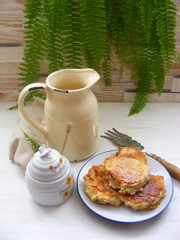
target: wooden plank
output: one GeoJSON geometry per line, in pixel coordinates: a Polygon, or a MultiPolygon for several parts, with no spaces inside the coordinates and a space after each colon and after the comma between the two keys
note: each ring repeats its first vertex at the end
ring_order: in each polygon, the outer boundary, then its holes
{"type": "MultiPolygon", "coordinates": [[[[117,90],[115,91],[124,90],[132,90],[136,89],[136,84],[135,86],[134,81],[130,80],[130,77],[126,77],[126,76],[124,77],[120,80],[117,81],[117,79],[112,78],[112,86],[105,86],[102,78],[101,81],[101,88],[102,90],[105,89],[108,91],[108,89],[110,90],[114,88],[115,89],[117,90]]],[[[164,89],[169,90],[171,90],[172,84],[172,76],[166,76],[165,78],[164,89]]]]}
{"type": "Polygon", "coordinates": [[[119,93],[112,91],[107,93],[106,91],[103,91],[99,92],[94,92],[96,96],[98,101],[101,102],[122,102],[123,100],[123,92],[119,93]]]}
{"type": "MultiPolygon", "coordinates": [[[[0,76],[18,76],[18,75],[20,71],[18,68],[20,66],[21,60],[17,60],[17,61],[0,62],[0,76]]],[[[43,62],[42,64],[41,62],[40,73],[41,74],[47,74],[48,70],[47,71],[48,67],[48,63],[47,62],[43,62]]]]}
{"type": "Polygon", "coordinates": [[[0,7],[1,11],[22,11],[24,8],[24,2],[25,4],[26,0],[0,0],[0,7]]]}
{"type": "Polygon", "coordinates": [[[24,43],[24,29],[20,28],[9,28],[7,29],[0,29],[0,43],[6,43],[4,44],[11,43],[24,43]]]}
{"type": "Polygon", "coordinates": [[[18,75],[17,77],[7,76],[6,77],[4,76],[2,77],[1,75],[0,80],[0,91],[9,89],[13,90],[14,89],[16,90],[22,88],[17,85],[21,83],[20,82],[18,79],[18,75]]]}
{"type": "Polygon", "coordinates": [[[21,87],[17,85],[21,82],[18,81],[18,77],[13,77],[9,76],[7,77],[2,76],[4,77],[0,77],[0,102],[11,102],[9,101],[17,102],[19,94],[19,89],[20,91],[21,87]]]}
{"type": "Polygon", "coordinates": [[[0,92],[0,102],[17,102],[18,100],[19,93],[17,91],[13,90],[14,91],[6,91],[0,92]]]}
{"type": "Polygon", "coordinates": [[[179,76],[175,77],[172,78],[172,92],[179,92],[180,94],[180,74],[179,76]]]}
{"type": "Polygon", "coordinates": [[[176,42],[176,45],[180,45],[180,30],[176,30],[176,34],[175,38],[176,42]]]}
{"type": "MultiPolygon", "coordinates": [[[[148,101],[149,102],[154,102],[161,103],[165,102],[174,103],[179,103],[180,101],[180,93],[174,93],[168,92],[170,93],[161,93],[163,94],[159,97],[157,94],[153,94],[149,96],[148,101]]],[[[124,92],[124,97],[123,101],[126,102],[132,102],[134,101],[135,93],[133,92],[124,92]]]]}
{"type": "Polygon", "coordinates": [[[177,15],[177,24],[176,29],[180,30],[180,12],[178,12],[177,15]]]}
{"type": "Polygon", "coordinates": [[[0,27],[1,29],[6,28],[23,28],[23,15],[22,11],[0,11],[0,27]]]}
{"type": "Polygon", "coordinates": [[[49,62],[45,61],[41,63],[40,68],[40,73],[43,74],[47,74],[48,72],[48,63],[49,62]]]}
{"type": "Polygon", "coordinates": [[[0,76],[17,76],[19,71],[18,69],[20,62],[0,62],[0,76]]]}
{"type": "Polygon", "coordinates": [[[172,84],[172,76],[167,76],[165,77],[164,90],[171,90],[172,84]]]}
{"type": "Polygon", "coordinates": [[[179,75],[180,73],[180,62],[174,62],[172,66],[170,71],[169,76],[173,76],[172,77],[176,75],[179,75]]]}
{"type": "Polygon", "coordinates": [[[21,61],[22,58],[24,54],[24,50],[22,45],[18,46],[14,46],[0,47],[0,62],[17,62],[21,61]]]}

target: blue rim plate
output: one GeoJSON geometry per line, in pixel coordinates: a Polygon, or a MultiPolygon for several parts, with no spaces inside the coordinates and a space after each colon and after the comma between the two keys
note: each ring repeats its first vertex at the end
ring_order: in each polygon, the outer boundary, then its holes
{"type": "Polygon", "coordinates": [[[111,151],[106,151],[96,155],[91,158],[84,164],[79,173],[77,179],[77,189],[80,197],[83,202],[91,211],[100,216],[106,219],[117,222],[128,223],[133,223],[145,221],[154,218],[165,210],[169,204],[172,198],[173,194],[173,182],[171,177],[165,167],[152,157],[147,156],[148,161],[148,165],[150,169],[150,173],[154,175],[159,175],[164,176],[165,186],[167,191],[165,197],[161,203],[156,209],[147,211],[135,211],[129,207],[125,207],[122,203],[119,208],[109,205],[101,205],[97,203],[92,201],[83,191],[84,187],[84,182],[83,177],[87,174],[89,169],[94,165],[98,166],[104,162],[105,158],[109,157],[112,154],[118,150],[109,150],[111,151]]]}

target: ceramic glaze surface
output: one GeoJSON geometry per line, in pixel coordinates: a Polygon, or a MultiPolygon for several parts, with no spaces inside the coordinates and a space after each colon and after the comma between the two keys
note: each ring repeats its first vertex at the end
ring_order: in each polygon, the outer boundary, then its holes
{"type": "Polygon", "coordinates": [[[63,156],[58,152],[55,150],[50,148],[46,148],[43,144],[39,149],[39,151],[35,153],[34,157],[32,159],[29,164],[28,169],[28,171],[32,178],[36,180],[41,182],[45,182],[54,181],[61,178],[65,175],[69,168],[69,163],[64,156],[63,156]]]}
{"type": "Polygon", "coordinates": [[[66,201],[71,195],[73,190],[74,182],[74,178],[72,170],[69,161],[63,156],[54,149],[48,148],[44,145],[42,145],[27,166],[25,177],[25,180],[30,194],[34,200],[38,203],[42,205],[48,206],[52,206],[60,204],[66,201]]]}
{"type": "Polygon", "coordinates": [[[19,108],[22,114],[26,119],[31,124],[44,134],[48,146],[61,152],[63,147],[64,140],[66,137],[68,123],[71,123],[72,128],[68,136],[67,142],[63,154],[70,160],[68,161],[82,160],[87,158],[94,154],[99,146],[98,127],[98,104],[95,96],[90,89],[99,79],[100,77],[98,73],[92,69],[63,69],[55,72],[49,75],[46,80],[46,84],[42,83],[36,83],[26,86],[21,92],[18,103],[19,104],[19,108]],[[41,89],[45,91],[47,96],[45,103],[45,127],[33,120],[24,107],[24,99],[29,92],[37,89],[41,89]]]}

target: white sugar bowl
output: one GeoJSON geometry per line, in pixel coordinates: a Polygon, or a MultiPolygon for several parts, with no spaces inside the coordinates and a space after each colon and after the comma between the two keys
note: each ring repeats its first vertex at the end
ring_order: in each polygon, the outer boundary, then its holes
{"type": "Polygon", "coordinates": [[[57,151],[53,149],[48,148],[44,145],[42,145],[28,164],[26,169],[25,178],[26,183],[30,194],[34,200],[36,202],[42,205],[47,206],[53,206],[61,204],[67,200],[70,197],[73,190],[74,182],[74,178],[72,170],[69,161],[62,155],[57,151]]]}

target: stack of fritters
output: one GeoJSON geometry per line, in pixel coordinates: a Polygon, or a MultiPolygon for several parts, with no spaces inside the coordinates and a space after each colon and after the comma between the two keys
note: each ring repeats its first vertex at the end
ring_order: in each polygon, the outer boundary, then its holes
{"type": "Polygon", "coordinates": [[[101,204],[110,204],[119,207],[122,201],[126,206],[130,206],[135,210],[147,210],[156,208],[160,203],[164,197],[166,192],[164,182],[164,178],[161,176],[156,176],[150,175],[149,169],[147,165],[147,158],[145,153],[134,147],[121,147],[118,152],[114,155],[106,158],[103,164],[99,166],[94,166],[91,168],[86,176],[84,176],[85,184],[84,192],[93,200],[101,204]]]}

